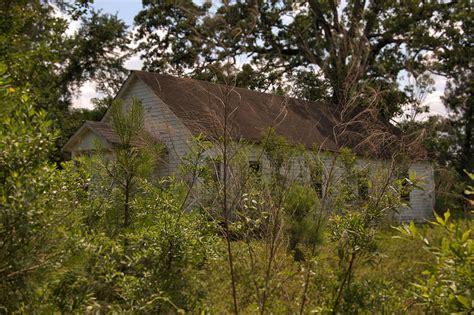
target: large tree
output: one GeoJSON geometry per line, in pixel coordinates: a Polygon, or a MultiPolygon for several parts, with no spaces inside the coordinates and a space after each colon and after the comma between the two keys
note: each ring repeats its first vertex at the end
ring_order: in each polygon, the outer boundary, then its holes
{"type": "Polygon", "coordinates": [[[383,116],[390,118],[401,110],[401,106],[410,100],[410,93],[400,90],[398,84],[401,75],[411,74],[418,78],[425,73],[429,53],[438,42],[433,39],[433,24],[446,17],[453,3],[442,1],[435,1],[357,0],[348,1],[326,0],[282,1],[238,1],[212,5],[208,1],[199,6],[191,0],[175,1],[162,1],[144,0],[144,9],[134,18],[138,29],[136,36],[146,69],[176,74],[219,80],[224,65],[238,61],[251,66],[255,70],[245,72],[255,75],[249,80],[235,80],[242,85],[259,89],[275,88],[289,83],[295,95],[312,99],[328,97],[335,106],[345,106],[359,89],[361,83],[384,93],[383,116]],[[219,75],[210,78],[209,72],[219,75]],[[257,76],[259,84],[252,83],[257,76]]]}
{"type": "Polygon", "coordinates": [[[95,11],[87,6],[85,12],[78,13],[74,8],[63,3],[52,3],[48,1],[7,1],[0,3],[0,58],[7,66],[7,70],[14,84],[29,83],[29,88],[35,92],[39,107],[54,109],[69,107],[72,93],[87,80],[95,80],[102,92],[110,93],[114,91],[121,82],[126,71],[123,67],[123,63],[127,56],[127,51],[129,40],[127,36],[127,25],[116,16],[95,11]],[[67,29],[73,18],[79,19],[79,28],[75,32],[67,29]]]}
{"type": "Polygon", "coordinates": [[[474,166],[474,74],[472,70],[474,66],[474,31],[474,4],[470,1],[461,1],[453,7],[450,16],[443,16],[436,28],[436,33],[445,35],[438,37],[441,45],[434,52],[433,68],[436,73],[446,76],[447,84],[443,101],[449,112],[449,120],[451,121],[453,137],[455,140],[452,144],[453,157],[452,162],[459,173],[467,179],[464,169],[473,170],[474,166]]]}
{"type": "Polygon", "coordinates": [[[97,116],[84,110],[71,112],[71,100],[80,87],[88,80],[94,80],[101,92],[111,95],[116,91],[123,80],[127,72],[123,65],[127,55],[129,41],[127,27],[117,16],[94,11],[89,5],[89,0],[73,1],[60,1],[22,0],[18,1],[1,1],[0,6],[0,62],[6,66],[6,71],[13,85],[28,88],[37,108],[46,109],[53,119],[55,126],[62,131],[57,141],[57,147],[61,147],[64,142],[83,122],[77,116],[92,117],[97,116]],[[75,19],[80,22],[77,31],[69,30],[69,25],[75,19]]]}
{"type": "Polygon", "coordinates": [[[474,169],[474,100],[473,96],[474,90],[474,76],[471,69],[465,69],[465,72],[456,76],[448,81],[448,85],[445,92],[444,101],[450,112],[449,116],[456,142],[452,143],[453,151],[455,152],[453,160],[454,165],[461,175],[465,177],[464,169],[471,171],[474,169]]]}

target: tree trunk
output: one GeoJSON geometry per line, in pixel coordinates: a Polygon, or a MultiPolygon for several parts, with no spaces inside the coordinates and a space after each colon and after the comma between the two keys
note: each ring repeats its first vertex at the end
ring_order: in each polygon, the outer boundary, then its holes
{"type": "Polygon", "coordinates": [[[465,113],[466,120],[465,125],[465,131],[462,152],[462,158],[461,160],[460,171],[464,173],[461,175],[465,176],[463,169],[467,169],[469,171],[473,171],[474,165],[473,156],[474,152],[472,151],[473,141],[472,136],[473,138],[474,120],[474,105],[471,98],[467,100],[467,110],[465,113]]]}
{"type": "Polygon", "coordinates": [[[124,212],[124,227],[126,228],[129,226],[130,222],[129,206],[130,190],[130,184],[127,180],[126,186],[125,184],[125,189],[124,193],[125,193],[124,212]]]}

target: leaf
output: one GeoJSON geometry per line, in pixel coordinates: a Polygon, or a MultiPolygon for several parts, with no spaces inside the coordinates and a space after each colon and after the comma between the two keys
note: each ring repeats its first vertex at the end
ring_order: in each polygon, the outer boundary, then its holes
{"type": "Polygon", "coordinates": [[[474,181],[474,173],[472,173],[468,172],[465,168],[464,171],[466,173],[470,179],[474,181]]]}
{"type": "Polygon", "coordinates": [[[462,242],[464,242],[469,238],[471,230],[467,230],[467,231],[463,233],[462,238],[462,242]]]}
{"type": "Polygon", "coordinates": [[[461,295],[456,295],[456,299],[464,306],[469,309],[471,307],[469,298],[466,297],[461,295]]]}
{"type": "Polygon", "coordinates": [[[450,218],[451,215],[449,210],[445,212],[444,215],[444,222],[447,223],[449,218],[450,218]]]}
{"type": "Polygon", "coordinates": [[[413,237],[417,237],[418,233],[417,229],[413,221],[412,221],[409,226],[409,229],[410,233],[413,237]]]}
{"type": "Polygon", "coordinates": [[[435,217],[437,222],[438,222],[439,225],[443,226],[445,225],[445,221],[440,216],[435,213],[435,217]]]}
{"type": "Polygon", "coordinates": [[[466,189],[465,191],[464,189],[464,194],[469,195],[474,195],[474,191],[469,190],[471,189],[466,189]]]}

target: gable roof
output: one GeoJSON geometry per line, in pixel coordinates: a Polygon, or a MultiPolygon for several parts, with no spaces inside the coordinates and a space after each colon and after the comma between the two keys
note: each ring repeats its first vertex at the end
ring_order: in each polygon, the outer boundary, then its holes
{"type": "Polygon", "coordinates": [[[92,132],[104,140],[111,145],[118,144],[120,141],[118,136],[115,132],[113,128],[109,123],[92,121],[86,121],[66,143],[63,147],[63,150],[67,152],[71,150],[74,145],[80,138],[83,135],[88,131],[92,132]]]}
{"type": "Polygon", "coordinates": [[[335,118],[327,106],[322,103],[318,103],[265,93],[203,81],[177,77],[142,71],[132,71],[141,80],[160,98],[194,135],[203,134],[212,138],[217,138],[223,135],[225,111],[227,114],[227,128],[234,139],[244,139],[252,141],[260,141],[264,130],[271,127],[280,135],[285,137],[291,142],[301,144],[310,147],[316,144],[325,150],[336,150],[341,146],[336,143],[333,128],[336,124],[335,118]]]}
{"type": "Polygon", "coordinates": [[[86,121],[85,124],[86,124],[97,133],[102,136],[105,140],[111,144],[116,144],[120,143],[120,140],[118,136],[113,128],[111,124],[103,122],[91,121],[86,121]]]}
{"type": "MultiPolygon", "coordinates": [[[[230,136],[235,140],[245,139],[254,142],[261,142],[265,129],[272,128],[292,144],[302,144],[308,148],[315,146],[328,151],[338,151],[345,146],[352,149],[356,154],[376,158],[390,158],[394,153],[405,155],[413,159],[427,159],[427,153],[416,134],[404,135],[398,128],[382,119],[380,111],[375,108],[349,108],[342,111],[329,103],[309,101],[255,91],[203,81],[143,71],[132,70],[130,75],[124,83],[115,98],[124,97],[130,83],[136,80],[144,82],[150,89],[177,117],[194,136],[202,134],[210,140],[222,138],[225,123],[230,136]],[[227,121],[223,118],[227,112],[227,121]]],[[[101,121],[108,122],[110,117],[106,114],[101,121]]]]}

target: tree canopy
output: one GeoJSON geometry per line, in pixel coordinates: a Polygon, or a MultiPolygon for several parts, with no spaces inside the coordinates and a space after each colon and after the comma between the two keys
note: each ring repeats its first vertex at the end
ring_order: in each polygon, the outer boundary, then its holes
{"type": "Polygon", "coordinates": [[[93,80],[98,83],[99,89],[104,92],[113,93],[122,81],[126,72],[122,65],[127,56],[125,52],[129,41],[127,37],[127,25],[116,16],[88,9],[86,13],[76,17],[81,23],[76,33],[68,29],[71,18],[69,11],[61,11],[58,7],[48,2],[38,1],[20,1],[12,2],[8,1],[1,4],[0,41],[1,58],[8,68],[8,73],[15,84],[23,84],[28,82],[30,90],[34,90],[39,107],[54,109],[60,108],[65,109],[70,105],[72,93],[87,80],[93,80]]]}
{"type": "MultiPolygon", "coordinates": [[[[89,1],[70,2],[24,1],[5,1],[0,4],[0,61],[6,68],[10,81],[14,86],[28,89],[36,108],[47,109],[56,128],[61,130],[60,136],[57,140],[57,148],[61,147],[72,133],[82,124],[84,118],[100,116],[103,110],[99,109],[96,113],[85,110],[71,110],[72,98],[86,81],[94,81],[99,90],[107,95],[114,94],[128,73],[122,64],[129,55],[128,48],[129,41],[127,27],[117,16],[96,11],[89,7],[89,1]],[[71,23],[74,19],[81,23],[76,31],[69,29],[71,23]]],[[[55,159],[60,159],[58,149],[54,150],[55,159]]]]}
{"type": "Polygon", "coordinates": [[[463,2],[426,1],[363,1],[310,0],[306,1],[238,1],[212,5],[207,2],[199,6],[192,1],[143,1],[144,9],[134,18],[137,26],[136,40],[140,41],[138,48],[142,53],[146,69],[218,80],[220,73],[229,73],[228,63],[246,65],[232,70],[247,73],[247,81],[236,80],[237,84],[261,90],[276,89],[290,83],[294,95],[311,99],[329,98],[335,106],[345,105],[352,92],[361,82],[383,92],[385,100],[384,114],[388,119],[400,112],[402,106],[411,100],[410,90],[402,91],[398,85],[399,76],[412,74],[422,86],[427,83],[423,75],[429,69],[431,52],[440,47],[440,35],[433,31],[438,27],[443,27],[458,6],[464,6],[463,2]]]}

